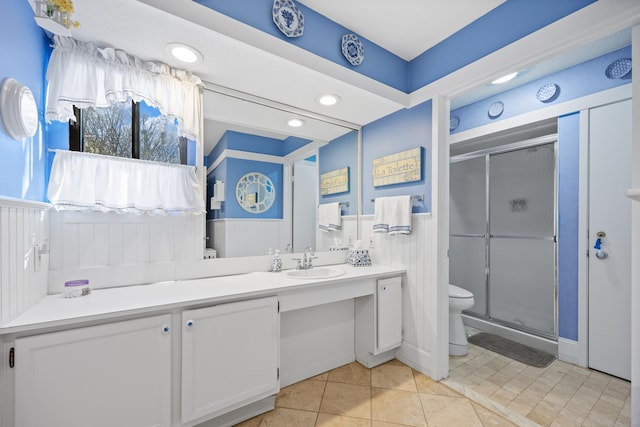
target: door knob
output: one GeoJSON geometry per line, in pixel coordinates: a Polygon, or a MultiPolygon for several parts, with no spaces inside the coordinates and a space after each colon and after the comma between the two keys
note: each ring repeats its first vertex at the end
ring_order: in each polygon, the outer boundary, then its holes
{"type": "Polygon", "coordinates": [[[603,246],[602,238],[604,237],[604,232],[599,232],[596,234],[600,237],[597,238],[594,246],[596,259],[597,258],[603,260],[607,258],[608,257],[608,253],[604,247],[603,246]],[[599,235],[602,234],[602,236],[599,235]]]}

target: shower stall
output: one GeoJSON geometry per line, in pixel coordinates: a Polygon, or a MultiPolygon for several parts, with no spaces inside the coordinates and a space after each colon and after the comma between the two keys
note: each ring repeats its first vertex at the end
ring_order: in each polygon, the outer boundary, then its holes
{"type": "Polygon", "coordinates": [[[488,330],[510,338],[514,337],[496,331],[518,331],[554,342],[557,338],[557,189],[556,136],[554,135],[452,157],[450,171],[450,283],[471,291],[475,299],[475,306],[464,313],[472,326],[476,323],[498,327],[488,330]]]}

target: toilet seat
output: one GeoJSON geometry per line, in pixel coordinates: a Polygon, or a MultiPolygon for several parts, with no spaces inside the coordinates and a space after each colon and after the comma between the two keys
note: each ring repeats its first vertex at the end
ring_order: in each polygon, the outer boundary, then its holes
{"type": "Polygon", "coordinates": [[[451,284],[449,284],[449,290],[448,294],[450,298],[465,299],[469,299],[473,298],[473,294],[469,291],[467,290],[451,284]]]}

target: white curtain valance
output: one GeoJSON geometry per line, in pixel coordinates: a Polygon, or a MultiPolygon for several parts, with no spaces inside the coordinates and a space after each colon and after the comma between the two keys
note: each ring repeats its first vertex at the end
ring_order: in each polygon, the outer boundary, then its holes
{"type": "Polygon", "coordinates": [[[179,165],[61,150],[56,150],[49,181],[48,198],[56,210],[94,211],[158,215],[175,214],[200,214],[205,211],[202,191],[193,166],[179,165]]]}
{"type": "Polygon", "coordinates": [[[98,107],[106,107],[114,103],[124,102],[129,100],[144,101],[149,105],[158,108],[162,114],[179,119],[178,131],[179,135],[200,142],[200,124],[203,113],[202,108],[201,79],[187,71],[172,68],[165,64],[157,62],[145,62],[120,50],[109,48],[99,48],[94,43],[77,41],[71,38],[55,35],[54,40],[54,48],[48,66],[46,77],[49,83],[45,119],[49,122],[54,120],[63,122],[74,121],[73,105],[79,108],[98,107]]]}

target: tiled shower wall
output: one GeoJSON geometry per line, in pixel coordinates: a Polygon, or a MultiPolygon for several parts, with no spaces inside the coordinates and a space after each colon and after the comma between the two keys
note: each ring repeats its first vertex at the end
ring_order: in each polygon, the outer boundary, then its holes
{"type": "Polygon", "coordinates": [[[48,268],[48,242],[49,216],[48,205],[21,200],[0,198],[0,323],[5,324],[36,303],[47,294],[48,268]],[[40,250],[39,264],[36,258],[36,245],[40,250]]]}

